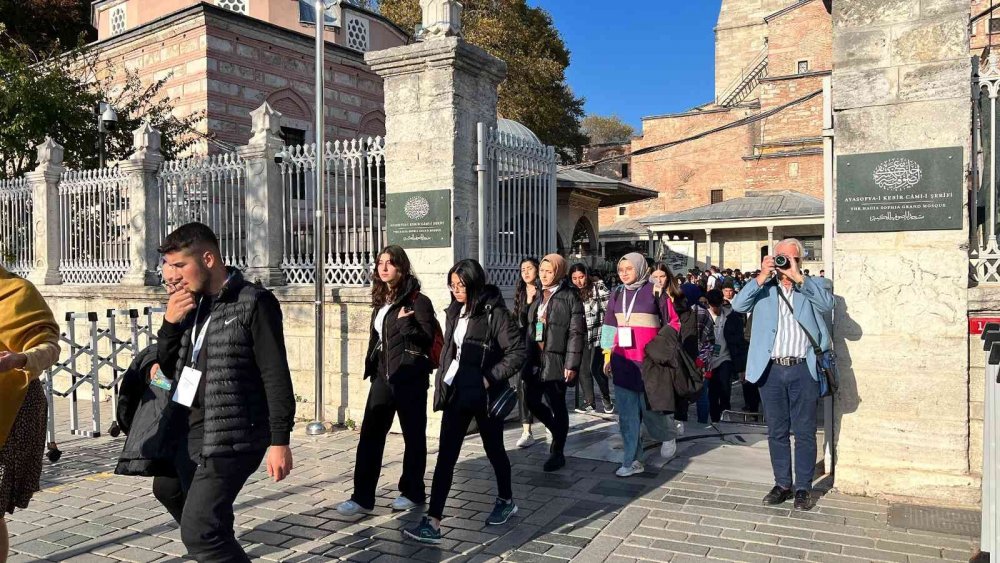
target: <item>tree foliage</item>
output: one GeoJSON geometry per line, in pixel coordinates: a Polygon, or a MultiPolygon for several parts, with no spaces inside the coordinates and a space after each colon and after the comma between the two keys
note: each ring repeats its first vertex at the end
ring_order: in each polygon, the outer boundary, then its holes
{"type": "Polygon", "coordinates": [[[589,138],[590,144],[622,143],[628,142],[635,134],[635,129],[616,115],[606,116],[591,114],[585,117],[581,123],[581,132],[589,138]]]}
{"type": "Polygon", "coordinates": [[[162,151],[168,159],[191,146],[195,140],[192,127],[205,116],[199,113],[179,118],[172,117],[173,100],[161,93],[167,78],[144,85],[135,71],[121,69],[107,70],[94,52],[79,50],[60,55],[53,51],[40,55],[5,32],[0,25],[0,73],[4,78],[0,83],[0,164],[0,178],[19,176],[35,167],[36,148],[48,135],[65,148],[64,160],[68,167],[79,169],[95,168],[98,164],[98,140],[96,106],[99,101],[109,102],[118,114],[118,127],[107,135],[104,143],[107,162],[126,158],[132,151],[132,132],[146,119],[163,133],[162,151]]]}
{"type": "Polygon", "coordinates": [[[93,0],[0,0],[0,21],[6,25],[9,34],[0,38],[0,45],[7,47],[18,45],[24,46],[36,52],[46,52],[51,50],[64,51],[96,39],[96,31],[90,24],[90,7],[93,0]]]}
{"type": "MultiPolygon", "coordinates": [[[[564,161],[579,161],[586,138],[580,133],[580,120],[583,116],[583,99],[576,97],[565,81],[565,71],[570,62],[570,54],[553,23],[551,16],[543,9],[529,7],[525,0],[465,0],[463,4],[463,32],[465,39],[506,62],[508,66],[508,76],[499,89],[498,112],[502,117],[519,121],[532,130],[544,143],[556,146],[564,161]]],[[[413,30],[421,21],[421,12],[418,0],[380,0],[381,13],[405,30],[413,30]]]]}

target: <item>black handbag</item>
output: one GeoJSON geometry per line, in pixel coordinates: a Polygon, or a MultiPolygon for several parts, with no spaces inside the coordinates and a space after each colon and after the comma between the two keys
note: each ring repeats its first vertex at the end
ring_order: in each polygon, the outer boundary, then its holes
{"type": "Polygon", "coordinates": [[[505,420],[513,410],[517,402],[517,394],[513,388],[505,382],[499,382],[487,389],[488,403],[488,415],[492,418],[500,420],[505,420]]]}
{"type": "MultiPolygon", "coordinates": [[[[815,367],[818,381],[820,398],[827,397],[837,392],[839,386],[836,363],[836,356],[833,350],[823,351],[815,339],[801,322],[796,319],[810,343],[816,357],[816,363],[815,367]]],[[[794,316],[794,309],[789,301],[785,296],[780,286],[778,290],[779,295],[794,316]]]]}

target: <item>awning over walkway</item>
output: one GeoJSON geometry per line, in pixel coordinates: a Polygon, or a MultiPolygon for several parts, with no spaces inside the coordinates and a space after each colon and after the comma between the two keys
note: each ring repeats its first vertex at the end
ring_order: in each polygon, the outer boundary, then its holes
{"type": "Polygon", "coordinates": [[[599,207],[607,207],[621,205],[658,197],[658,191],[641,187],[624,180],[613,179],[576,169],[558,170],[557,177],[557,189],[573,189],[583,191],[600,198],[599,207]]]}
{"type": "Polygon", "coordinates": [[[824,219],[823,202],[816,198],[797,192],[782,190],[783,191],[753,193],[743,197],[678,212],[639,219],[640,224],[655,232],[667,232],[717,228],[726,229],[822,224],[824,219]]]}

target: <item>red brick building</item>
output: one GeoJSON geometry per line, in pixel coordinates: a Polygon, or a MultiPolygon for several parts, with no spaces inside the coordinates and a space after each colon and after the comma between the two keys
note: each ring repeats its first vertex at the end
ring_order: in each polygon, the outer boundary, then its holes
{"type": "MultiPolygon", "coordinates": [[[[658,198],[602,211],[600,222],[620,240],[623,225],[643,224],[675,252],[693,248],[688,267],[705,266],[708,257],[713,265],[735,268],[755,268],[772,241],[791,235],[805,239],[815,270],[822,259],[822,204],[824,189],[823,126],[823,79],[832,73],[832,39],[831,16],[821,0],[723,0],[716,29],[716,100],[684,112],[643,118],[641,135],[632,142],[631,153],[710,132],[700,138],[637,156],[632,156],[628,165],[633,183],[659,190],[658,198]],[[690,216],[674,214],[726,202],[724,217],[707,209],[690,216]],[[757,214],[768,208],[763,216],[739,216],[741,208],[757,214]],[[805,210],[808,215],[790,216],[805,210]],[[616,221],[631,220],[616,226],[616,221]]],[[[615,253],[609,244],[609,259],[615,253]]]]}
{"type": "MultiPolygon", "coordinates": [[[[244,145],[250,137],[250,112],[266,101],[283,114],[281,126],[290,145],[314,140],[314,17],[309,3],[287,0],[97,0],[92,7],[92,24],[98,31],[98,40],[91,45],[105,64],[102,71],[116,77],[125,68],[137,70],[145,84],[167,77],[164,93],[174,100],[176,116],[202,112],[206,116],[195,128],[229,145],[244,145]]],[[[327,73],[325,106],[327,135],[330,140],[385,134],[382,82],[363,61],[364,52],[406,44],[408,34],[377,13],[364,8],[355,0],[344,0],[328,12],[325,32],[327,73]]],[[[220,148],[203,140],[191,150],[196,153],[217,152],[220,148]]]]}

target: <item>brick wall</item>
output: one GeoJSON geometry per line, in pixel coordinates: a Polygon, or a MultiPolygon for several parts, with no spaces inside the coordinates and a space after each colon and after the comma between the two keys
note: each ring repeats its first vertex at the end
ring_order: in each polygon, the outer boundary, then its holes
{"type": "Polygon", "coordinates": [[[797,74],[799,60],[808,61],[809,71],[832,69],[832,31],[831,18],[821,1],[815,0],[800,7],[769,20],[767,24],[768,48],[768,75],[773,77],[797,74]]]}
{"type": "Polygon", "coordinates": [[[715,88],[716,98],[740,72],[763,48],[768,29],[762,18],[797,2],[797,0],[723,0],[715,32],[716,37],[715,88]]]}

